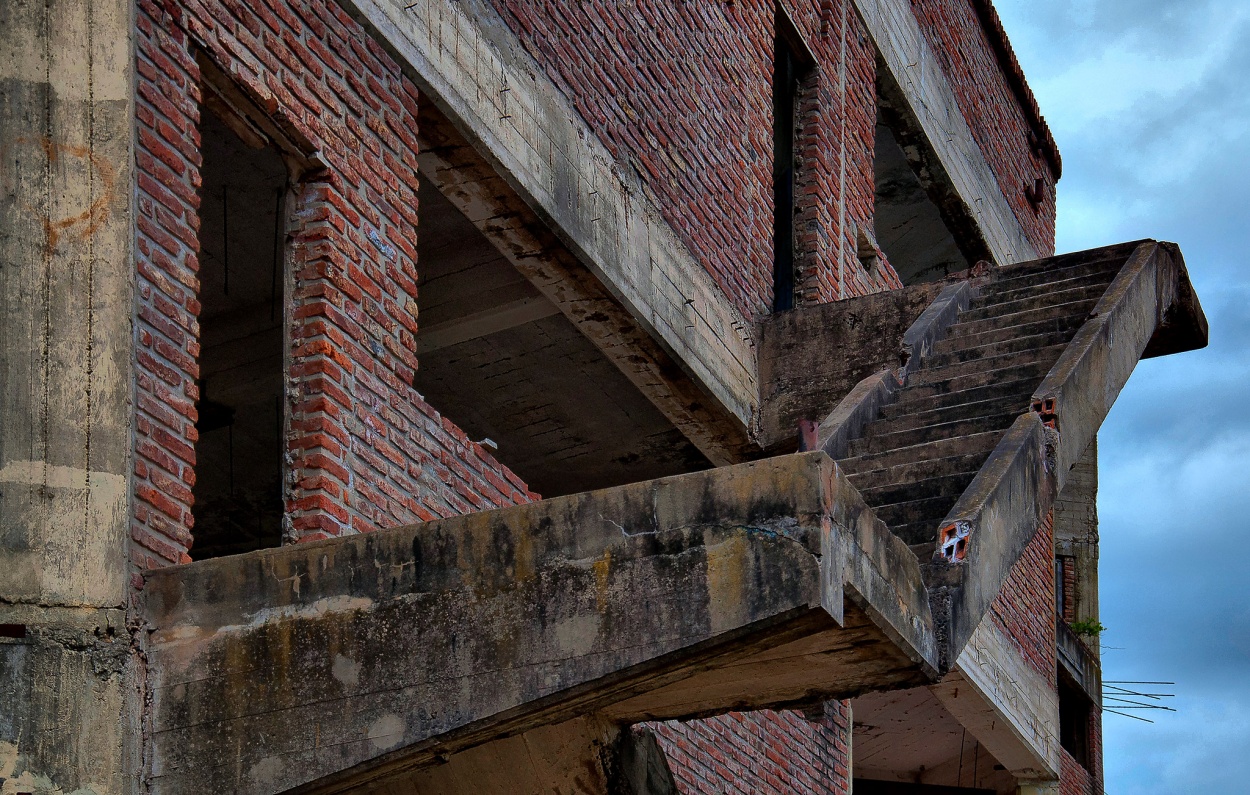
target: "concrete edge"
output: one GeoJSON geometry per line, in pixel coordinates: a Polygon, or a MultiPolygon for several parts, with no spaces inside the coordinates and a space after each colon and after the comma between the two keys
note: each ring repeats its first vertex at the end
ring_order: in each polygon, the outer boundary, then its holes
{"type": "Polygon", "coordinates": [[[1058,485],[1062,489],[1068,472],[1077,462],[1095,435],[1177,296],[1178,282],[1176,270],[1155,241],[1144,241],[1130,256],[1091,312],[1090,319],[1082,326],[1033,394],[1030,408],[1059,433],[1056,452],[1058,485]]]}
{"type": "Polygon", "coordinates": [[[933,347],[957,321],[959,313],[968,309],[978,291],[969,280],[961,280],[946,286],[903,335],[902,348],[904,363],[896,373],[901,381],[905,382],[906,378],[919,367],[924,358],[932,351],[933,347]]]}
{"type": "Polygon", "coordinates": [[[1052,435],[1036,414],[1024,413],[1016,419],[940,526],[934,558],[924,567],[941,640],[944,671],[954,664],[999,591],[1006,577],[1034,536],[1058,493],[1052,435]]]}

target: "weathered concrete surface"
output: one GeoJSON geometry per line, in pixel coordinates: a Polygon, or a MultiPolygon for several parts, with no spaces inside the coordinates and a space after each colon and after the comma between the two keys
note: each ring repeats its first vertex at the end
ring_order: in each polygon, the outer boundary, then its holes
{"type": "Polygon", "coordinates": [[[1025,661],[1013,642],[992,622],[987,620],[980,623],[959,655],[954,667],[932,691],[946,707],[1017,779],[1058,777],[1060,754],[1058,700],[1054,686],[1025,661]]]}
{"type": "MultiPolygon", "coordinates": [[[[1098,584],[1099,532],[1097,508],[1098,476],[1098,454],[1096,437],[1077,464],[1068,474],[1067,480],[1054,505],[1055,555],[1071,558],[1075,566],[1074,592],[1069,595],[1073,602],[1075,622],[1097,622],[1100,618],[1098,584]]],[[[1100,644],[1093,638],[1086,647],[1097,658],[1100,652],[1100,644]]]]}
{"type": "MultiPolygon", "coordinates": [[[[908,0],[855,0],[855,5],[874,39],[893,92],[887,91],[887,104],[907,117],[908,124],[892,125],[901,132],[909,126],[923,132],[923,148],[932,152],[925,169],[944,185],[938,185],[938,194],[947,194],[938,202],[949,225],[973,236],[996,263],[1004,265],[1036,259],[1040,254],[1027,239],[985,157],[960,110],[949,81],[922,32],[908,0]],[[891,103],[889,93],[897,93],[899,101],[891,103]]],[[[964,254],[973,262],[980,256],[980,252],[964,244],[964,254]]]]}
{"type": "Polygon", "coordinates": [[[120,0],[31,2],[16,0],[0,4],[0,621],[6,628],[0,640],[0,786],[6,792],[120,793],[127,790],[125,746],[138,749],[137,738],[129,732],[131,646],[122,615],[126,599],[126,553],[130,451],[131,319],[132,312],[131,141],[132,127],[131,4],[120,0]]]}
{"type": "MultiPolygon", "coordinates": [[[[638,181],[625,178],[609,152],[569,101],[531,60],[495,11],[482,3],[435,0],[414,5],[396,0],[344,0],[343,4],[373,31],[456,128],[495,166],[499,175],[627,310],[626,316],[649,332],[744,428],[750,424],[758,395],[752,330],[669,226],[638,181]]],[[[488,216],[467,212],[471,220],[485,220],[501,213],[487,208],[488,216]]],[[[555,301],[566,312],[574,308],[568,301],[555,301]]]]}
{"type": "Polygon", "coordinates": [[[908,363],[913,354],[903,346],[905,334],[950,283],[935,282],[774,314],[760,324],[759,366],[761,387],[758,438],[762,448],[779,450],[794,444],[799,419],[822,421],[857,384],[882,370],[894,371],[908,363]]]}
{"type": "Polygon", "coordinates": [[[1056,417],[1059,434],[1056,461],[1059,489],[1063,487],[1069,472],[1085,452],[1138,361],[1152,348],[1156,356],[1204,347],[1207,342],[1207,320],[1193,291],[1180,249],[1174,244],[1143,240],[1121,270],[1066,350],[1035,392],[1031,401],[1056,417]]]}
{"type": "Polygon", "coordinates": [[[972,636],[1009,573],[1049,511],[1057,492],[1052,436],[1036,414],[1024,413],[1013,423],[942,524],[946,538],[940,533],[933,561],[925,568],[935,612],[948,635],[944,638],[944,650],[951,655],[945,662],[952,664],[972,636]]]}
{"type": "Polygon", "coordinates": [[[800,703],[929,681],[939,655],[919,567],[912,553],[873,516],[827,455],[810,452],[371,534],[214,560],[149,573],[146,588],[152,692],[151,788],[156,792],[181,792],[193,782],[217,791],[273,792],[316,781],[315,791],[338,791],[410,773],[459,750],[595,712],[616,723],[800,703]]]}
{"type": "Polygon", "coordinates": [[[863,435],[865,428],[880,415],[881,408],[896,399],[897,392],[906,382],[908,375],[916,369],[958,317],[960,311],[967,309],[975,291],[969,282],[961,280],[945,285],[931,303],[903,334],[899,353],[902,364],[894,370],[886,369],[866,377],[855,386],[820,423],[817,433],[819,448],[836,460],[847,457],[850,441],[863,435]]]}

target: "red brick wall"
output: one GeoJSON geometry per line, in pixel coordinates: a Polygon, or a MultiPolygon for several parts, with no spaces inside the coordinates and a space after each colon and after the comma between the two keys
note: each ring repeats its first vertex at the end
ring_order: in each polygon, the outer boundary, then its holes
{"type": "MultiPolygon", "coordinates": [[[[656,0],[491,0],[527,48],[622,164],[630,164],[657,201],[659,209],[736,306],[750,317],[768,313],[772,303],[772,136],[773,0],[685,3],[656,0]]],[[[852,224],[870,224],[873,210],[873,160],[875,105],[873,45],[848,0],[788,0],[784,4],[819,64],[801,86],[798,150],[802,159],[797,179],[799,289],[805,302],[824,302],[839,297],[839,272],[845,276],[847,296],[881,288],[866,281],[856,258],[852,224]],[[837,207],[842,195],[842,151],[846,152],[847,217],[842,225],[837,207]],[[844,39],[848,92],[845,102],[839,89],[844,39]]]]}
{"type": "Polygon", "coordinates": [[[191,486],[194,482],[198,315],[199,72],[192,48],[201,47],[259,107],[320,150],[330,168],[297,186],[287,261],[295,273],[287,402],[289,455],[294,477],[287,496],[287,513],[300,540],[361,531],[534,499],[523,483],[422,400],[411,386],[416,361],[416,90],[394,63],[333,0],[139,0],[137,12],[137,416],[133,560],[138,569],[182,561],[193,542],[191,486]]]}
{"type": "Polygon", "coordinates": [[[1019,559],[1009,573],[998,596],[991,604],[990,615],[995,624],[1013,643],[1031,666],[1053,684],[1057,684],[1056,623],[1053,542],[1053,513],[1048,515],[1019,559]]]}
{"type": "Polygon", "coordinates": [[[681,792],[726,795],[763,795],[767,793],[810,793],[814,795],[846,795],[850,790],[849,748],[850,732],[850,712],[848,702],[828,702],[819,721],[810,721],[802,713],[791,711],[736,712],[701,720],[647,724],[655,733],[681,792]]]}
{"type": "Polygon", "coordinates": [[[1055,178],[1045,159],[1033,151],[1029,143],[1029,122],[1021,103],[1012,90],[971,0],[912,0],[912,6],[924,32],[955,93],[956,99],[977,143],[996,177],[1013,212],[1020,221],[1028,239],[1043,257],[1054,254],[1055,218],[1055,178]],[[1045,181],[1044,200],[1036,209],[1025,195],[1024,188],[1040,177],[1045,181]]]}
{"type": "Polygon", "coordinates": [[[1067,750],[1061,748],[1060,795],[1103,795],[1103,746],[1101,709],[1094,707],[1090,709],[1089,726],[1089,752],[1090,770],[1083,768],[1067,750]]]}

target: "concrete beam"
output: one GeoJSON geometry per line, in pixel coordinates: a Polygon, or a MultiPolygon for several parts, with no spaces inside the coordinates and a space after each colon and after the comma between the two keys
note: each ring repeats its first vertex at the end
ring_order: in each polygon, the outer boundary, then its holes
{"type": "Polygon", "coordinates": [[[460,318],[422,327],[417,342],[418,354],[428,353],[466,341],[489,335],[560,313],[558,308],[540,295],[512,300],[468,314],[460,318]]]}
{"type": "Polygon", "coordinates": [[[1205,347],[1207,340],[1207,321],[1191,285],[1181,252],[1175,244],[1143,241],[1136,249],[1091,312],[1087,320],[1032,396],[1033,408],[1054,417],[1060,439],[1055,453],[1059,489],[1092,442],[1101,424],[1136,365],[1152,348],[1155,356],[1205,347]]]}
{"type": "Polygon", "coordinates": [[[1028,664],[1010,640],[989,620],[983,620],[961,652],[952,671],[930,689],[950,712],[1018,779],[1057,778],[1060,768],[1060,743],[1056,732],[1059,725],[1058,700],[1054,686],[1028,664]]]}
{"type": "MultiPolygon", "coordinates": [[[[433,0],[415,5],[395,0],[342,0],[344,6],[367,25],[456,129],[489,162],[506,188],[520,199],[625,310],[624,315],[644,331],[693,378],[721,410],[734,417],[744,431],[752,422],[758,397],[752,329],[662,217],[655,203],[636,180],[626,180],[606,147],[492,9],[484,4],[433,0]]],[[[487,197],[466,196],[460,207],[484,231],[518,222],[487,197]]],[[[551,287],[556,303],[576,323],[585,317],[557,284],[551,287]]],[[[637,370],[624,361],[631,352],[612,357],[629,376],[637,370]]],[[[740,460],[709,453],[693,434],[689,438],[715,461],[740,460]]],[[[528,252],[505,245],[501,250],[519,261],[528,252]]],[[[661,396],[655,404],[666,413],[679,407],[661,396]]],[[[515,238],[515,230],[504,230],[495,237],[515,238]]],[[[658,361],[652,375],[665,376],[658,361]]]]}
{"type": "Polygon", "coordinates": [[[901,108],[923,135],[923,142],[932,155],[932,166],[962,206],[957,211],[972,224],[957,222],[952,225],[977,235],[985,249],[997,264],[1006,265],[1035,259],[1048,252],[1039,252],[1028,240],[985,156],[977,144],[958,104],[952,87],[920,27],[909,0],[855,0],[855,5],[873,38],[891,82],[897,87],[905,107],[901,108]]]}
{"type": "Polygon", "coordinates": [[[810,452],[391,530],[192,564],[149,573],[145,585],[152,728],[150,785],[154,793],[189,789],[340,792],[420,771],[461,750],[594,713],[613,724],[806,703],[881,688],[916,686],[932,680],[938,653],[919,567],[911,551],[877,520],[827,455],[810,452]]]}

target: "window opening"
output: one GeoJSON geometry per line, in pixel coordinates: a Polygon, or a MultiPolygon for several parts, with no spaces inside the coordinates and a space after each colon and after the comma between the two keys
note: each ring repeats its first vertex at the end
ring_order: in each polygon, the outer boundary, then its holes
{"type": "Polygon", "coordinates": [[[796,144],[799,84],[813,65],[793,24],[779,6],[775,11],[774,29],[773,116],[774,125],[773,156],[774,217],[773,310],[781,311],[793,308],[795,300],[795,187],[797,149],[796,144]]]}
{"type": "Polygon", "coordinates": [[[279,545],[282,533],[285,342],[283,300],[285,245],[284,208],[289,172],[281,154],[262,137],[246,140],[207,107],[201,112],[202,168],[200,223],[200,335],[197,463],[193,507],[195,543],[190,553],[195,560],[279,545]]]}
{"type": "Polygon", "coordinates": [[[927,169],[921,162],[921,151],[927,147],[925,136],[881,95],[880,75],[885,66],[878,64],[879,75],[874,153],[874,230],[876,241],[902,282],[907,285],[938,280],[950,274],[968,269],[971,263],[948,223],[943,210],[932,196],[932,178],[920,179],[927,169]]]}
{"type": "Polygon", "coordinates": [[[1061,677],[1059,687],[1060,736],[1061,745],[1084,768],[1089,769],[1090,723],[1092,703],[1082,691],[1061,677]]]}

